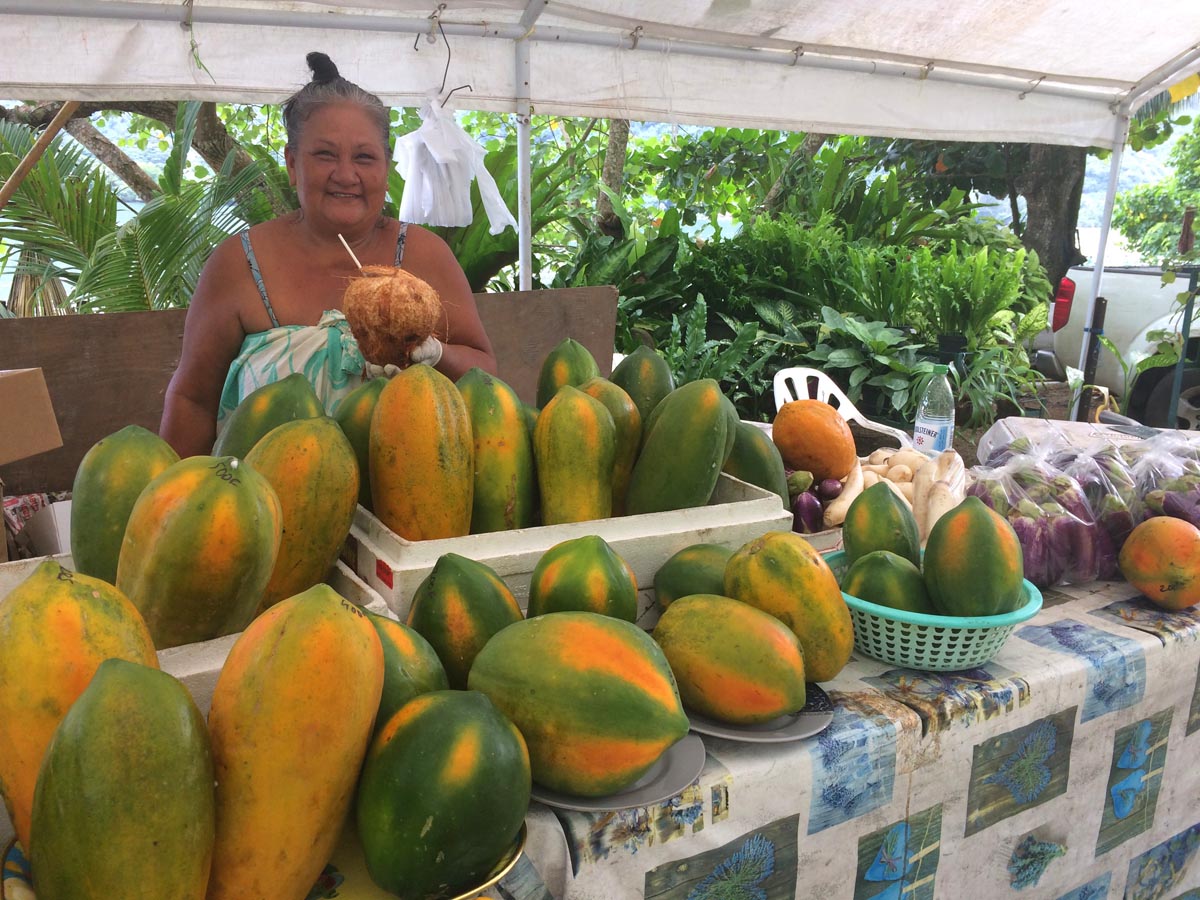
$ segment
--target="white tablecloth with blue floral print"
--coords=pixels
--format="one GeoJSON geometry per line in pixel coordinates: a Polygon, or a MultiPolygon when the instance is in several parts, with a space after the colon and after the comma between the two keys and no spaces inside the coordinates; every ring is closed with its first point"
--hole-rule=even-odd
{"type": "Polygon", "coordinates": [[[698,782],[678,797],[657,806],[600,815],[552,810],[536,805],[527,856],[542,882],[496,896],[535,900],[608,900],[643,897],[659,900],[773,900],[796,897],[830,900],[985,900],[992,898],[1045,898],[1049,900],[1200,900],[1200,612],[1163,613],[1123,582],[1045,591],[1045,606],[1035,619],[1017,628],[994,661],[974,671],[928,675],[857,656],[836,680],[825,685],[835,705],[834,723],[818,737],[791,744],[746,744],[705,737],[708,762],[698,782]],[[545,831],[553,820],[562,836],[545,831]]]}

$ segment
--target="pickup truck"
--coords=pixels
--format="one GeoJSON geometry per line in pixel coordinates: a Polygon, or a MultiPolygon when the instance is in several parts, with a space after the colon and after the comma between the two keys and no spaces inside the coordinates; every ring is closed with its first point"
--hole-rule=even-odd
{"type": "MultiPolygon", "coordinates": [[[[1183,308],[1176,298],[1187,283],[1162,284],[1162,270],[1155,267],[1106,267],[1100,293],[1108,301],[1102,333],[1120,350],[1131,381],[1127,382],[1125,368],[1107,348],[1101,347],[1093,383],[1118,396],[1124,414],[1148,426],[1200,429],[1200,369],[1191,363],[1184,372],[1178,407],[1173,417],[1168,410],[1174,366],[1152,367],[1137,375],[1133,366],[1154,353],[1156,343],[1147,335],[1160,330],[1180,331],[1183,308]]],[[[1063,279],[1050,307],[1052,352],[1039,343],[1043,350],[1035,354],[1035,366],[1049,377],[1066,381],[1067,367],[1077,369],[1093,276],[1092,267],[1073,267],[1063,279]]],[[[1187,358],[1194,361],[1200,348],[1200,308],[1191,327],[1187,358]]]]}

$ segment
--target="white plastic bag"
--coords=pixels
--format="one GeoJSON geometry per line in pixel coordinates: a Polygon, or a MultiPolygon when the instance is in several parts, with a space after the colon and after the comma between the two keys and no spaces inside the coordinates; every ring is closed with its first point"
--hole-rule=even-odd
{"type": "Polygon", "coordinates": [[[468,226],[473,220],[470,192],[471,181],[477,179],[482,202],[489,218],[491,234],[498,234],[506,227],[517,228],[517,223],[505,205],[494,180],[484,164],[485,152],[455,121],[454,113],[427,99],[420,109],[421,127],[397,139],[394,156],[405,183],[399,214],[402,221],[439,226],[468,226]]]}

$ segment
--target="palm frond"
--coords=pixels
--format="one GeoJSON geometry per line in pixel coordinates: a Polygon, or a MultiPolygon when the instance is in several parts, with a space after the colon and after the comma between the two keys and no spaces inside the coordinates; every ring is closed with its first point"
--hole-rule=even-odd
{"type": "MultiPolygon", "coordinates": [[[[83,267],[100,239],[115,230],[118,199],[116,190],[102,167],[80,147],[55,137],[37,164],[27,175],[0,216],[0,241],[32,250],[56,261],[64,278],[73,279],[83,267]]],[[[8,178],[36,140],[33,130],[11,122],[0,122],[0,180],[8,178]]]]}
{"type": "Polygon", "coordinates": [[[256,166],[250,166],[233,176],[223,173],[211,182],[182,185],[179,194],[162,194],[146,205],[138,216],[104,239],[78,280],[73,300],[84,310],[114,312],[180,307],[188,305],[203,266],[216,244],[244,226],[236,202],[260,176],[256,166]]]}

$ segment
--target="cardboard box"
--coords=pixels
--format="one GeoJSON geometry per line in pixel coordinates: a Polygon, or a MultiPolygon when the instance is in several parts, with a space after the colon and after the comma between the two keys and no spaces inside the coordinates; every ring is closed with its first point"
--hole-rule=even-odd
{"type": "Polygon", "coordinates": [[[71,552],[70,535],[71,501],[67,500],[52,503],[36,512],[23,529],[29,540],[33,553],[37,556],[51,556],[71,552]]]}
{"type": "Polygon", "coordinates": [[[437,540],[410,542],[394,533],[360,505],[341,558],[384,598],[399,619],[406,619],[414,592],[441,556],[450,551],[490,566],[507,584],[523,610],[527,605],[530,579],[534,566],[547,549],[565,540],[593,534],[601,537],[631,566],[639,587],[638,624],[650,628],[657,615],[650,590],[656,571],[676,552],[695,543],[715,543],[735,549],[767,532],[791,529],[792,513],[784,508],[778,495],[722,473],[709,506],[437,540]]]}
{"type": "MultiPolygon", "coordinates": [[[[38,368],[0,370],[0,466],[60,447],[63,443],[42,370],[38,368]]],[[[9,558],[7,530],[0,524],[0,564],[9,558]]],[[[3,481],[0,479],[0,505],[4,495],[3,481]]]]}
{"type": "Polygon", "coordinates": [[[42,370],[38,368],[26,369],[0,370],[0,466],[63,446],[62,440],[42,370]]]}

